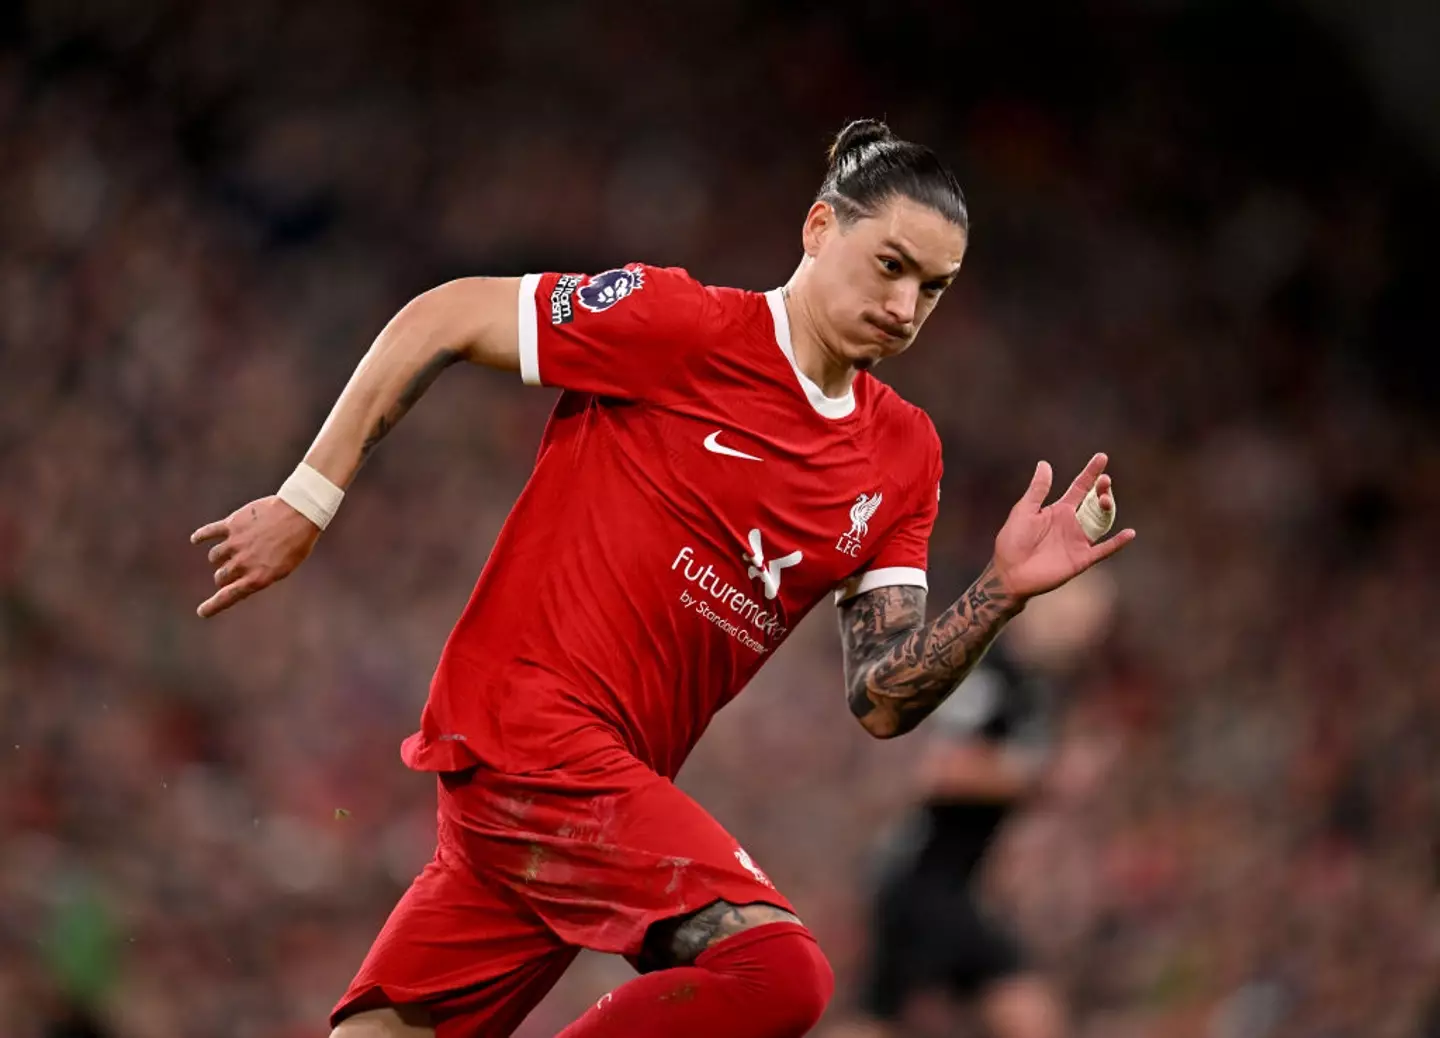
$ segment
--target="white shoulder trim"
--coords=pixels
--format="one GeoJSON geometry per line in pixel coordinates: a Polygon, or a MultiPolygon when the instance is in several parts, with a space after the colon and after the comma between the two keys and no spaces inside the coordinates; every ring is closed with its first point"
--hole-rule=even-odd
{"type": "Polygon", "coordinates": [[[527,274],[521,278],[518,291],[517,306],[518,347],[521,378],[526,385],[541,385],[538,356],[538,335],[535,296],[541,278],[540,274],[527,274]]]}
{"type": "Polygon", "coordinates": [[[786,359],[813,409],[822,416],[831,419],[840,419],[848,416],[856,409],[853,388],[840,397],[827,397],[818,385],[801,371],[796,363],[791,339],[789,319],[782,288],[764,293],[773,317],[776,342],[786,359]]]}
{"type": "Polygon", "coordinates": [[[879,588],[891,586],[913,586],[928,590],[927,573],[922,569],[910,567],[886,567],[872,570],[853,576],[837,589],[835,600],[837,606],[860,594],[879,588]]]}

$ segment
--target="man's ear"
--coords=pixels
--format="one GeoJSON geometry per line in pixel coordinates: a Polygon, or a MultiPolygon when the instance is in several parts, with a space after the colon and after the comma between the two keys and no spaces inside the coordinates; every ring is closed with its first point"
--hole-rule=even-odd
{"type": "Polygon", "coordinates": [[[805,254],[812,258],[816,256],[829,236],[838,231],[838,220],[832,206],[824,201],[817,200],[810,208],[805,219],[802,231],[802,243],[805,254]]]}

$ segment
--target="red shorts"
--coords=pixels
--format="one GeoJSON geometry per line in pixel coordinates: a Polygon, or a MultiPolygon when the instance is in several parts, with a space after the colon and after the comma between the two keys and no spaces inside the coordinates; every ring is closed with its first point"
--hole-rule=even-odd
{"type": "Polygon", "coordinates": [[[439,776],[437,852],[394,909],[349,988],[332,1013],[332,1024],[355,1012],[390,1004],[426,1003],[440,1038],[508,1035],[560,977],[581,947],[637,957],[649,925],[724,900],[736,903],[765,902],[794,911],[734,839],[693,800],[618,746],[560,770],[510,776],[483,768],[439,776]]]}

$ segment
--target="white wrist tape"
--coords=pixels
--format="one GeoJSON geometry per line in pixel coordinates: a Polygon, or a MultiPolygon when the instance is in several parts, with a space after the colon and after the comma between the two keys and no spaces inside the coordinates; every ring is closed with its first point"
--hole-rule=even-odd
{"type": "Polygon", "coordinates": [[[338,509],[344,497],[344,491],[335,485],[317,470],[302,461],[279,489],[277,496],[309,519],[322,530],[326,528],[338,509]]]}

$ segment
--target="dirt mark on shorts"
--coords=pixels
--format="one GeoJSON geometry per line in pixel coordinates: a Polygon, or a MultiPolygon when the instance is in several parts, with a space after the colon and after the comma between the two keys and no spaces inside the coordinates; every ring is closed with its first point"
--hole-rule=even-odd
{"type": "Polygon", "coordinates": [[[694,1000],[698,992],[698,988],[694,983],[686,982],[671,991],[661,995],[659,1000],[665,1002],[687,1003],[694,1000]]]}
{"type": "Polygon", "coordinates": [[[526,882],[532,882],[537,878],[541,869],[547,860],[548,852],[543,845],[532,842],[529,846],[529,855],[523,873],[526,882]]]}
{"type": "Polygon", "coordinates": [[[692,859],[677,857],[670,859],[672,873],[664,892],[668,894],[674,893],[679,888],[686,869],[693,863],[692,859]]]}

